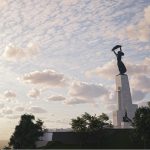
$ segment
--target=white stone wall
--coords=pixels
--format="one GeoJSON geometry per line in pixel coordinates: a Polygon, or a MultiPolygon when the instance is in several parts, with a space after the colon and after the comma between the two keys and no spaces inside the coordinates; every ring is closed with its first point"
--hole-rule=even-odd
{"type": "Polygon", "coordinates": [[[43,136],[38,139],[40,140],[36,142],[36,147],[40,147],[44,146],[50,141],[52,141],[53,133],[51,132],[45,132],[43,136]]]}
{"type": "Polygon", "coordinates": [[[44,136],[40,138],[42,139],[40,140],[47,141],[52,141],[53,132],[52,134],[52,132],[48,132],[44,133],[44,136]]]}
{"type": "Polygon", "coordinates": [[[69,132],[73,130],[70,128],[65,128],[67,129],[60,128],[62,129],[47,129],[47,130],[42,137],[39,138],[39,141],[36,142],[36,147],[40,147],[44,146],[50,141],[52,141],[53,136],[53,132],[69,132]]]}

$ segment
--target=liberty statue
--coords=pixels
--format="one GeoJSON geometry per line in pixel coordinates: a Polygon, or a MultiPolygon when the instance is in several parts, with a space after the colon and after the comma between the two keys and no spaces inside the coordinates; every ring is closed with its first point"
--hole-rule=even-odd
{"type": "Polygon", "coordinates": [[[113,47],[112,51],[113,51],[117,58],[117,63],[120,74],[123,75],[127,70],[124,64],[121,59],[122,59],[122,56],[124,56],[124,53],[122,52],[121,45],[115,45],[117,46],[113,47]],[[118,49],[119,48],[121,49],[117,52],[114,50],[118,49]]]}

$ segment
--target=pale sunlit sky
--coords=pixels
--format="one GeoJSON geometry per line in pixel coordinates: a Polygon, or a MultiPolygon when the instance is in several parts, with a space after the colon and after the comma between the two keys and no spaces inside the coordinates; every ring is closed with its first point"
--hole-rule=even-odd
{"type": "Polygon", "coordinates": [[[44,125],[48,128],[69,128],[70,119],[87,112],[92,115],[96,114],[99,115],[103,112],[111,116],[111,112],[116,109],[115,92],[115,76],[118,72],[115,56],[111,51],[112,47],[117,44],[121,44],[125,53],[123,61],[127,67],[127,73],[129,77],[133,101],[133,103],[140,104],[150,100],[150,37],[150,0],[0,0],[0,139],[9,139],[22,114],[27,113],[31,113],[44,121],[44,125]]]}

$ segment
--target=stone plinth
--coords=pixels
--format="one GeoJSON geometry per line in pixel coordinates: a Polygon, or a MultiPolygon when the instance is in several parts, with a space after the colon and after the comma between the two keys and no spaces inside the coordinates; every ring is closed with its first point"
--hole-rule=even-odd
{"type": "MultiPolygon", "coordinates": [[[[137,108],[137,105],[133,104],[132,105],[132,100],[131,96],[129,83],[128,78],[128,76],[126,75],[117,75],[116,78],[116,92],[117,102],[117,106],[118,106],[116,111],[113,112],[113,122],[114,126],[118,127],[122,127],[121,122],[123,122],[123,118],[125,114],[126,111],[128,116],[131,119],[133,119],[135,112],[137,108]]],[[[127,126],[129,125],[124,125],[127,126]]]]}
{"type": "Polygon", "coordinates": [[[121,122],[121,128],[131,128],[131,123],[127,122],[121,122]]]}

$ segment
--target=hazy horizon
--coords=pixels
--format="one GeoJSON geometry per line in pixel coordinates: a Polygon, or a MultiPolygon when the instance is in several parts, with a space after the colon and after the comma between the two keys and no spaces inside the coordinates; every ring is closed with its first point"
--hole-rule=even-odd
{"type": "Polygon", "coordinates": [[[0,148],[1,150],[4,146],[8,146],[7,145],[8,140],[0,140],[0,148]]]}

